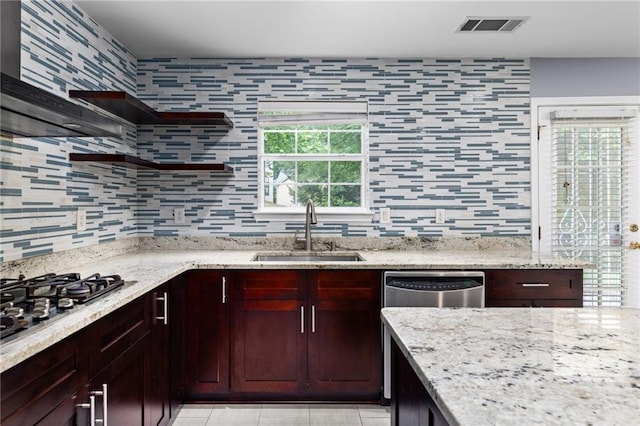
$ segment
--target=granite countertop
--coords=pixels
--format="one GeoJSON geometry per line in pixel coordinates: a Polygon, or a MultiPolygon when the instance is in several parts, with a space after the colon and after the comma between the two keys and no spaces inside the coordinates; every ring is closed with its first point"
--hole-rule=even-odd
{"type": "Polygon", "coordinates": [[[83,277],[99,271],[102,275],[119,274],[125,279],[125,286],[107,297],[86,305],[77,305],[69,312],[59,315],[48,321],[21,332],[22,337],[18,339],[4,339],[0,345],[0,371],[4,371],[50,346],[131,301],[141,296],[183,272],[192,269],[278,269],[289,268],[306,269],[329,268],[353,269],[421,269],[562,268],[583,268],[585,264],[534,255],[529,252],[508,250],[480,251],[357,251],[364,260],[356,262],[289,262],[285,261],[267,262],[258,262],[251,260],[259,253],[282,253],[278,251],[235,250],[157,250],[147,249],[130,251],[120,255],[104,257],[88,262],[80,256],[75,257],[56,258],[56,267],[38,258],[29,259],[18,264],[4,265],[1,276],[17,276],[20,271],[26,276],[36,276],[48,272],[79,272],[83,277]],[[71,271],[69,265],[77,265],[71,271]]]}
{"type": "Polygon", "coordinates": [[[566,425],[589,424],[624,425],[637,424],[640,417],[640,310],[617,308],[500,308],[475,309],[384,308],[382,312],[383,322],[389,326],[393,337],[447,420],[454,425],[502,425],[525,424],[566,425]]]}

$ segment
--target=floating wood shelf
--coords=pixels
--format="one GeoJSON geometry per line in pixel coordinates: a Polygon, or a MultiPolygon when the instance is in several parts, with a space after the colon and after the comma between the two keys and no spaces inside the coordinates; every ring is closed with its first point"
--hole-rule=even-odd
{"type": "Polygon", "coordinates": [[[69,97],[77,99],[81,99],[99,107],[134,124],[171,125],[195,125],[210,126],[228,129],[233,128],[233,123],[223,112],[164,112],[155,110],[134,97],[123,91],[97,91],[69,90],[69,97]]]}
{"type": "Polygon", "coordinates": [[[233,168],[225,164],[203,163],[159,163],[146,160],[133,156],[125,154],[95,154],[69,153],[69,161],[88,162],[95,162],[111,164],[119,164],[125,166],[136,168],[146,168],[158,170],[182,170],[195,171],[199,170],[210,171],[217,171],[226,174],[233,174],[233,168]]]}

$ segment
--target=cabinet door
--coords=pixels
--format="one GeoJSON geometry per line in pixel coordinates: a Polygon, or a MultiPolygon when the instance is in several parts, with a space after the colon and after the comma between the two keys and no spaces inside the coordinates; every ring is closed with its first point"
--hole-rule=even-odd
{"type": "Polygon", "coordinates": [[[380,293],[381,277],[379,271],[355,270],[334,271],[330,270],[317,270],[309,273],[309,309],[310,313],[309,356],[309,379],[311,392],[319,396],[325,395],[330,397],[338,395],[354,398],[378,399],[381,385],[381,348],[380,293]]]}
{"type": "Polygon", "coordinates": [[[215,271],[191,271],[187,279],[187,307],[186,315],[187,361],[186,365],[187,377],[185,395],[187,400],[209,399],[227,395],[229,391],[229,335],[230,331],[229,316],[230,295],[229,290],[230,281],[227,273],[215,271]]]}
{"type": "Polygon", "coordinates": [[[78,390],[87,383],[88,375],[85,334],[81,331],[65,339],[61,342],[26,360],[14,367],[2,373],[0,380],[2,401],[0,411],[2,415],[1,425],[29,425],[38,423],[45,424],[57,424],[44,419],[60,419],[64,423],[63,416],[73,420],[75,416],[75,405],[71,402],[78,390]]]}
{"type": "Polygon", "coordinates": [[[582,270],[534,269],[527,270],[491,270],[485,271],[486,293],[486,307],[494,307],[548,306],[563,307],[582,307],[582,270]]]}
{"type": "Polygon", "coordinates": [[[148,384],[150,380],[150,335],[148,334],[141,339],[118,357],[91,380],[88,393],[95,396],[96,406],[96,416],[97,420],[104,419],[105,403],[107,403],[106,414],[109,425],[147,425],[149,419],[145,418],[145,402],[148,396],[144,393],[148,390],[148,384]]]}
{"type": "Polygon", "coordinates": [[[89,335],[90,340],[89,349],[89,369],[90,377],[102,370],[136,343],[150,331],[150,315],[149,311],[150,305],[146,297],[140,297],[98,321],[91,328],[89,335]]]}
{"type": "Polygon", "coordinates": [[[38,426],[45,426],[49,425],[64,426],[89,425],[90,421],[89,417],[90,415],[89,410],[77,406],[88,401],[86,386],[83,386],[81,389],[55,408],[42,419],[34,425],[38,426]]]}
{"type": "Polygon", "coordinates": [[[289,270],[267,271],[242,271],[234,275],[234,326],[232,388],[232,393],[259,394],[263,397],[299,396],[306,390],[307,376],[307,336],[309,329],[305,314],[306,294],[306,275],[302,272],[289,270]]]}
{"type": "Polygon", "coordinates": [[[145,403],[146,416],[149,425],[154,426],[168,424],[170,417],[170,385],[169,374],[170,340],[169,331],[170,325],[175,319],[170,315],[169,308],[173,301],[171,297],[171,287],[177,279],[169,282],[151,292],[147,297],[150,304],[151,315],[150,356],[151,354],[150,384],[145,403]]]}
{"type": "Polygon", "coordinates": [[[187,315],[187,287],[188,273],[182,275],[172,282],[170,286],[169,305],[169,331],[170,335],[169,360],[170,404],[170,410],[172,418],[177,412],[180,404],[185,401],[186,383],[187,325],[186,323],[187,315]]]}

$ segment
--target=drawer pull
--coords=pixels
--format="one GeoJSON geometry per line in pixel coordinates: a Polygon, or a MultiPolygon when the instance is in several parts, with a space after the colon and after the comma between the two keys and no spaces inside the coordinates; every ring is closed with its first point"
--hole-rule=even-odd
{"type": "Polygon", "coordinates": [[[522,287],[548,287],[551,285],[548,283],[521,283],[522,287]]]}

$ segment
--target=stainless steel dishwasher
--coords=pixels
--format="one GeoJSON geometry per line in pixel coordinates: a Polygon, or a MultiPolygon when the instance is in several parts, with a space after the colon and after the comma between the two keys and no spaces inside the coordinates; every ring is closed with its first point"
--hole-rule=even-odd
{"type": "MultiPolygon", "coordinates": [[[[484,272],[478,271],[388,271],[383,274],[383,288],[382,307],[432,307],[436,308],[453,307],[484,307],[485,291],[485,277],[484,272]]],[[[387,402],[391,397],[391,357],[390,353],[391,337],[387,329],[383,326],[383,402],[387,402]]]]}

